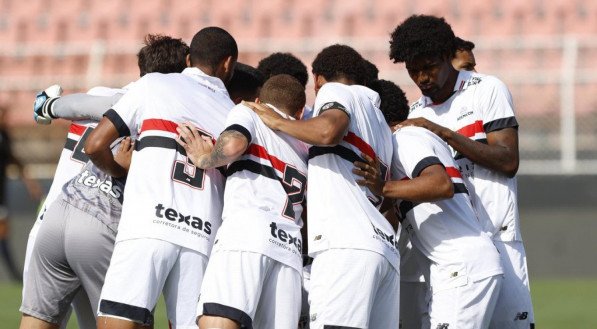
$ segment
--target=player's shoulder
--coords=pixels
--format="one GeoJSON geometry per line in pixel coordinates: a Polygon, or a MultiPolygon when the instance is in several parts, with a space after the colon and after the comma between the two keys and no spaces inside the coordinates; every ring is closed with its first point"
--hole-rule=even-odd
{"type": "Polygon", "coordinates": [[[87,94],[93,96],[106,96],[110,97],[116,94],[123,94],[127,91],[123,88],[114,88],[102,86],[97,86],[92,88],[87,91],[87,94]]]}
{"type": "Polygon", "coordinates": [[[461,88],[465,90],[474,88],[475,89],[483,89],[506,88],[505,83],[495,76],[479,73],[477,72],[461,71],[461,88]]]}

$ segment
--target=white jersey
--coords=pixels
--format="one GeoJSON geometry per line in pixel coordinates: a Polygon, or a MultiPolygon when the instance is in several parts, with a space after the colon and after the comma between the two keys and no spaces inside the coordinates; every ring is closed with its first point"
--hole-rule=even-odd
{"type": "MultiPolygon", "coordinates": [[[[486,134],[504,128],[517,128],[518,124],[514,114],[512,99],[510,92],[503,82],[495,77],[467,71],[460,71],[452,97],[441,104],[434,104],[428,97],[423,97],[412,105],[409,118],[422,117],[459,133],[481,143],[487,143],[486,134]]],[[[486,221],[485,228],[492,233],[494,239],[505,241],[521,241],[517,197],[517,187],[516,178],[510,178],[498,172],[474,163],[457,152],[453,151],[453,155],[457,162],[471,196],[472,203],[479,218],[486,221]]]]}
{"type": "Polygon", "coordinates": [[[417,248],[431,261],[430,274],[430,284],[434,290],[457,287],[467,283],[469,279],[475,281],[503,273],[499,254],[488,234],[484,231],[474,212],[465,186],[447,145],[437,136],[424,128],[414,127],[405,127],[395,132],[393,141],[395,149],[392,165],[392,177],[397,180],[416,178],[428,166],[438,164],[444,166],[454,185],[454,197],[433,202],[415,203],[404,200],[397,200],[401,218],[405,219],[404,228],[409,232],[413,245],[417,248]]]}
{"type": "MultiPolygon", "coordinates": [[[[88,158],[83,149],[86,139],[91,132],[96,127],[97,122],[89,120],[78,120],[72,122],[69,128],[66,141],[58,162],[53,180],[51,186],[38,215],[37,220],[42,220],[46,209],[62,192],[62,187],[72,178],[77,175],[88,161],[88,158]]],[[[117,89],[102,87],[94,87],[86,93],[94,96],[111,96],[118,93],[124,93],[127,87],[121,89],[117,89]]]]}
{"type": "Polygon", "coordinates": [[[228,166],[226,186],[224,197],[223,223],[217,234],[214,250],[239,250],[260,253],[296,269],[299,273],[302,272],[302,242],[301,235],[303,203],[307,182],[307,166],[308,148],[306,144],[281,132],[275,132],[268,128],[251,109],[239,103],[229,114],[226,123],[226,131],[231,130],[241,132],[249,142],[247,150],[240,158],[228,166]]]}
{"type": "Polygon", "coordinates": [[[151,73],[144,76],[104,115],[114,123],[121,136],[129,135],[138,140],[135,145],[127,180],[120,224],[116,241],[143,238],[159,239],[209,255],[215,233],[221,222],[222,201],[225,176],[218,169],[200,170],[189,162],[183,149],[175,142],[177,123],[190,122],[196,126],[200,133],[213,138],[222,132],[226,116],[234,105],[220,79],[206,75],[197,68],[187,68],[181,73],[162,74],[151,73]]]}
{"type": "Polygon", "coordinates": [[[380,100],[378,94],[366,87],[355,85],[350,86],[338,83],[326,83],[318,92],[315,102],[314,117],[331,108],[342,109],[349,117],[350,122],[342,141],[337,146],[325,147],[312,146],[309,151],[308,182],[308,218],[309,254],[314,255],[319,252],[332,248],[364,249],[382,254],[399,273],[399,254],[397,248],[397,237],[391,225],[377,208],[383,202],[382,198],[374,195],[365,187],[360,186],[355,182],[361,177],[352,173],[354,161],[362,161],[361,152],[380,159],[384,178],[389,179],[388,167],[392,156],[391,132],[381,112],[378,108],[380,100]]]}

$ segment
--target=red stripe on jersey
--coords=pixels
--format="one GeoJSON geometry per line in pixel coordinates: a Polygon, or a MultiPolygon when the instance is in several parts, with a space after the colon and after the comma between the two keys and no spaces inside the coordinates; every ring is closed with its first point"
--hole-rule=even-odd
{"type": "Polygon", "coordinates": [[[460,171],[454,167],[446,167],[445,169],[449,177],[454,178],[462,178],[460,171]]]}
{"type": "Polygon", "coordinates": [[[141,132],[143,132],[149,130],[157,130],[170,132],[175,133],[177,133],[176,129],[178,126],[178,124],[174,122],[168,120],[158,119],[148,119],[143,121],[141,128],[141,132]]]}
{"type": "Polygon", "coordinates": [[[343,140],[352,145],[358,148],[362,153],[366,154],[372,158],[372,159],[376,159],[376,155],[372,147],[359,137],[355,134],[352,132],[348,132],[348,133],[343,139],[343,140]]]}
{"type": "Polygon", "coordinates": [[[87,127],[79,125],[72,123],[69,128],[69,133],[72,133],[80,136],[83,135],[83,134],[87,127]]]}
{"type": "Polygon", "coordinates": [[[484,133],[483,122],[483,121],[478,120],[471,124],[463,127],[457,131],[460,134],[465,136],[466,137],[472,137],[477,133],[484,133]]]}
{"type": "Polygon", "coordinates": [[[266,149],[262,146],[255,144],[250,144],[246,152],[246,153],[263,159],[269,160],[274,168],[280,172],[284,173],[287,164],[285,162],[274,156],[269,154],[266,149]]]}

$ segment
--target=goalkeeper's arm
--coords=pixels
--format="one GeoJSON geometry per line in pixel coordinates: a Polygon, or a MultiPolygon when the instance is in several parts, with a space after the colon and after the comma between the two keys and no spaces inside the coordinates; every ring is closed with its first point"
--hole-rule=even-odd
{"type": "Polygon", "coordinates": [[[98,121],[100,121],[104,113],[108,110],[121,98],[123,94],[118,93],[112,96],[94,96],[82,93],[63,96],[53,102],[49,111],[51,116],[54,118],[61,118],[69,120],[75,120],[88,119],[98,121]]]}

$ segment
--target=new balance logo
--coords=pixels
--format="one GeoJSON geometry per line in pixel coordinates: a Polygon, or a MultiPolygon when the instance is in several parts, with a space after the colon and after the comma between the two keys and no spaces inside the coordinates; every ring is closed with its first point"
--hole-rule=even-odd
{"type": "Polygon", "coordinates": [[[189,215],[184,215],[176,210],[171,208],[166,208],[161,204],[159,204],[155,207],[156,211],[155,216],[159,218],[166,218],[167,220],[184,224],[195,229],[202,230],[207,234],[210,235],[212,231],[210,226],[212,225],[209,221],[205,221],[197,217],[189,215]]]}
{"type": "Polygon", "coordinates": [[[516,321],[517,320],[526,320],[528,317],[528,312],[518,312],[514,320],[516,321]]]}

